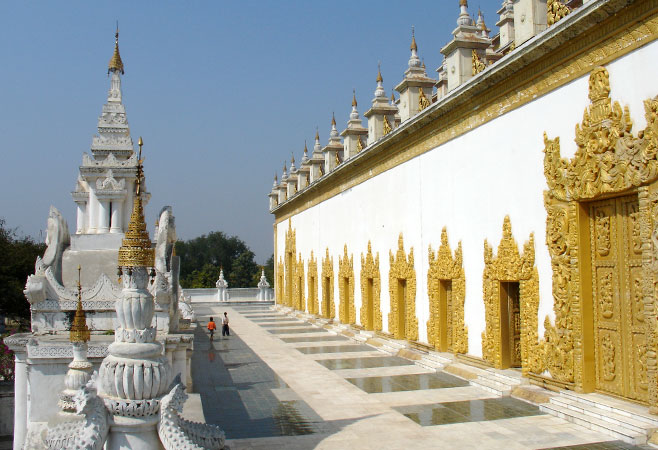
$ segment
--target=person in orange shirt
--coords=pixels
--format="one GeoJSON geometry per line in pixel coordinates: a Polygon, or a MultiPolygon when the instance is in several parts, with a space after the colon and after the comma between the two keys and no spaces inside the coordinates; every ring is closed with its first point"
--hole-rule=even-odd
{"type": "Polygon", "coordinates": [[[207,328],[210,332],[210,338],[211,342],[213,340],[214,332],[216,329],[216,325],[212,316],[210,319],[208,323],[207,328]]]}

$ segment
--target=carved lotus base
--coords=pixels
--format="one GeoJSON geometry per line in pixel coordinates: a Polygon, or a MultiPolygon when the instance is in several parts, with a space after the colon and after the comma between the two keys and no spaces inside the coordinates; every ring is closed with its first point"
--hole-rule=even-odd
{"type": "Polygon", "coordinates": [[[114,416],[131,417],[143,417],[152,416],[159,413],[160,407],[160,398],[144,400],[126,400],[114,398],[104,398],[104,403],[110,414],[114,416]]]}
{"type": "MultiPolygon", "coordinates": [[[[101,386],[101,391],[105,396],[125,400],[149,400],[160,396],[168,390],[171,376],[171,368],[166,357],[161,356],[146,358],[134,359],[110,355],[103,360],[101,365],[99,375],[101,386]]],[[[138,344],[127,344],[133,346],[138,344]]]]}

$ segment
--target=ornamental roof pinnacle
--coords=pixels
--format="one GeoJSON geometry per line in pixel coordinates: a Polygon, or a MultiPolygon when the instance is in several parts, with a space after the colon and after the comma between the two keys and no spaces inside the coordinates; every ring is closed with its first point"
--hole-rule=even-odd
{"type": "Polygon", "coordinates": [[[72,323],[70,331],[70,342],[86,342],[90,340],[90,332],[86,322],[86,317],[81,300],[82,291],[80,279],[81,271],[81,266],[78,264],[78,279],[77,283],[78,293],[78,299],[76,311],[72,323]]]}
{"type": "Polygon", "coordinates": [[[331,123],[332,127],[335,127],[336,125],[335,115],[333,111],[332,113],[332,119],[331,123]]]}
{"type": "Polygon", "coordinates": [[[413,25],[412,27],[412,40],[410,48],[410,50],[415,51],[417,51],[418,50],[415,38],[415,29],[413,25]]]}
{"type": "Polygon", "coordinates": [[[353,89],[353,94],[352,105],[353,107],[357,107],[357,101],[355,95],[355,89],[353,89]]]}
{"type": "Polygon", "coordinates": [[[154,267],[155,263],[154,258],[154,253],[144,218],[141,191],[141,187],[143,175],[143,166],[142,151],[143,141],[141,135],[138,142],[139,148],[139,153],[137,170],[135,194],[133,200],[133,208],[128,229],[122,242],[118,257],[118,265],[126,267],[154,267]]]}
{"type": "Polygon", "coordinates": [[[376,81],[378,83],[383,82],[383,78],[381,74],[381,62],[379,62],[378,65],[378,73],[376,81]]]}
{"type": "Polygon", "coordinates": [[[118,25],[117,21],[117,27],[115,35],[115,43],[114,52],[112,57],[108,65],[108,74],[111,72],[120,72],[123,76],[124,72],[124,66],[120,56],[118,42],[119,32],[118,25]]]}
{"type": "Polygon", "coordinates": [[[460,6],[464,6],[468,7],[468,3],[467,0],[460,0],[460,6]]]}

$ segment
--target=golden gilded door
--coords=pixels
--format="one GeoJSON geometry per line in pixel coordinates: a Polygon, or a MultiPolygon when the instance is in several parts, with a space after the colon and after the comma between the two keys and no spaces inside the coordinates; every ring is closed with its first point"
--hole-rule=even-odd
{"type": "Polygon", "coordinates": [[[642,290],[641,243],[638,200],[636,195],[598,201],[589,205],[592,276],[592,296],[594,312],[594,320],[596,375],[596,386],[598,390],[644,402],[648,402],[648,385],[646,365],[646,338],[642,290]]]}
{"type": "Polygon", "coordinates": [[[501,344],[502,367],[522,367],[521,341],[520,289],[519,282],[500,282],[501,320],[501,344]]]}

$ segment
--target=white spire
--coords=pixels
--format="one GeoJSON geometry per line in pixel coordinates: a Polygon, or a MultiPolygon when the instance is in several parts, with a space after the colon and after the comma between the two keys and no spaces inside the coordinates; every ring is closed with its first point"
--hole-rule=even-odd
{"type": "Polygon", "coordinates": [[[385,91],[383,87],[383,78],[381,74],[381,65],[382,64],[378,63],[378,75],[376,80],[377,82],[377,87],[374,94],[375,95],[375,99],[385,98],[386,96],[385,91]]]}
{"type": "Polygon", "coordinates": [[[415,29],[412,25],[412,40],[410,48],[411,54],[408,64],[408,68],[417,68],[421,67],[421,61],[417,54],[417,50],[418,50],[415,38],[415,29]]]}
{"type": "Polygon", "coordinates": [[[469,14],[468,13],[468,4],[467,0],[460,0],[460,14],[457,21],[458,26],[468,25],[472,25],[472,20],[469,14]]]}
{"type": "Polygon", "coordinates": [[[308,151],[306,142],[305,140],[304,147],[302,161],[302,165],[308,161],[308,151]]]}
{"type": "Polygon", "coordinates": [[[318,152],[321,153],[322,153],[322,147],[320,143],[319,132],[316,128],[315,144],[314,145],[314,153],[318,152]]]}
{"type": "Polygon", "coordinates": [[[353,90],[352,110],[350,114],[350,121],[355,120],[360,120],[359,115],[357,109],[357,103],[355,95],[355,90],[353,90]]]}

